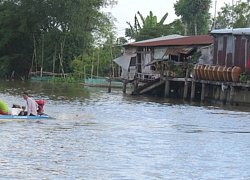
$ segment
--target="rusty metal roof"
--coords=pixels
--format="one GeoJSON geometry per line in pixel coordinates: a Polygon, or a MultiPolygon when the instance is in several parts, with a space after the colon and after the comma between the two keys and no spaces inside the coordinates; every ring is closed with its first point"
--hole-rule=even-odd
{"type": "Polygon", "coordinates": [[[176,48],[176,46],[174,47],[169,47],[166,51],[164,55],[170,55],[168,54],[175,55],[179,55],[180,53],[183,54],[187,54],[192,51],[195,47],[193,46],[186,47],[180,46],[182,47],[178,46],[176,48]]]}
{"type": "Polygon", "coordinates": [[[194,35],[196,36],[181,37],[173,39],[162,40],[158,40],[149,42],[141,42],[131,43],[124,46],[135,46],[139,47],[146,46],[179,46],[183,45],[181,46],[189,45],[187,46],[194,45],[209,45],[213,43],[213,37],[210,35],[194,35]]]}

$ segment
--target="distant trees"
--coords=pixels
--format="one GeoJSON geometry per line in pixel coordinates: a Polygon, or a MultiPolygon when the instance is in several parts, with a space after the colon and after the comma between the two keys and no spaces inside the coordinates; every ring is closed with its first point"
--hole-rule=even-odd
{"type": "Polygon", "coordinates": [[[157,17],[153,15],[152,11],[150,11],[148,16],[146,16],[146,19],[138,10],[137,14],[134,19],[134,23],[133,25],[129,22],[127,22],[130,28],[126,28],[125,32],[125,36],[135,40],[138,41],[154,38],[158,37],[163,36],[174,33],[182,33],[183,25],[182,27],[180,23],[178,27],[179,29],[179,31],[175,32],[173,27],[172,26],[176,23],[177,26],[178,22],[179,21],[177,21],[171,25],[164,24],[165,21],[168,15],[168,13],[165,13],[165,14],[158,23],[157,18],[157,17]]]}
{"type": "Polygon", "coordinates": [[[152,14],[154,13],[150,11],[150,14],[144,18],[138,11],[134,19],[134,24],[127,22],[130,28],[126,28],[125,36],[138,41],[164,36],[172,34],[189,35],[207,34],[212,29],[244,28],[250,27],[250,0],[241,0],[237,1],[234,5],[227,4],[219,10],[216,18],[211,18],[209,11],[211,7],[212,0],[177,0],[174,4],[175,14],[181,19],[177,19],[172,22],[168,24],[163,24],[169,14],[167,12],[158,23],[157,21],[157,17],[152,14]]]}
{"type": "Polygon", "coordinates": [[[215,29],[219,29],[236,28],[243,28],[250,27],[250,4],[249,6],[250,0],[248,0],[245,2],[244,2],[240,0],[234,5],[227,4],[225,3],[224,5],[220,10],[216,19],[214,19],[213,27],[211,28],[215,29]]]}
{"type": "MultiPolygon", "coordinates": [[[[101,12],[100,9],[106,6],[115,5],[117,0],[25,0],[0,0],[0,76],[9,75],[14,71],[18,75],[22,76],[27,75],[32,68],[33,71],[38,70],[58,72],[74,72],[75,75],[82,76],[83,71],[90,73],[95,72],[101,75],[107,75],[111,69],[112,60],[121,54],[121,45],[127,40],[123,37],[117,39],[114,35],[114,25],[113,20],[110,14],[101,12]]],[[[218,12],[218,16],[212,23],[209,11],[211,4],[211,0],[178,0],[174,5],[176,15],[182,17],[168,24],[164,24],[168,16],[167,11],[160,20],[151,11],[145,18],[139,11],[135,16],[133,23],[127,22],[128,26],[125,31],[125,37],[131,38],[138,41],[174,34],[186,35],[203,34],[207,34],[212,24],[216,29],[225,28],[241,28],[250,26],[250,0],[245,1],[239,0],[235,6],[226,5],[218,12]]]]}
{"type": "Polygon", "coordinates": [[[177,16],[180,16],[182,21],[185,25],[185,35],[189,35],[206,34],[208,33],[209,26],[210,16],[209,10],[212,2],[211,0],[178,0],[174,5],[175,12],[177,16]]]}
{"type": "MultiPolygon", "coordinates": [[[[76,1],[68,0],[9,0],[7,1],[0,1],[0,71],[0,75],[9,74],[14,71],[19,75],[27,75],[33,64],[33,70],[42,67],[44,71],[54,71],[59,72],[63,69],[67,72],[71,72],[72,70],[70,65],[72,60],[82,54],[85,54],[91,56],[95,50],[95,43],[96,39],[107,39],[111,37],[114,24],[108,14],[104,14],[100,10],[101,7],[112,5],[118,3],[114,0],[80,0],[76,1]]],[[[104,61],[110,61],[110,59],[104,59],[104,61]]]]}
{"type": "Polygon", "coordinates": [[[188,35],[207,34],[209,30],[209,24],[211,23],[209,10],[212,2],[211,0],[178,0],[174,5],[176,15],[182,18],[175,20],[169,24],[164,24],[165,21],[168,15],[168,12],[163,16],[159,22],[157,22],[157,17],[153,15],[152,11],[150,11],[149,15],[145,18],[141,15],[139,10],[135,16],[133,25],[129,22],[126,23],[130,26],[125,31],[125,36],[138,41],[164,36],[172,34],[188,35]]]}

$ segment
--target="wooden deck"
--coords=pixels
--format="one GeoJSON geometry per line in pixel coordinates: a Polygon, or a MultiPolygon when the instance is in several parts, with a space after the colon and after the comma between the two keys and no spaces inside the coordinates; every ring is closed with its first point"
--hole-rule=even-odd
{"type": "MultiPolygon", "coordinates": [[[[173,85],[179,89],[177,91],[181,92],[180,97],[184,100],[195,101],[199,100],[201,102],[210,101],[214,100],[220,102],[224,104],[230,103],[231,104],[238,104],[242,103],[246,104],[250,104],[250,83],[244,82],[230,82],[220,81],[200,80],[192,78],[184,78],[166,77],[162,77],[164,78],[159,78],[153,81],[137,81],[139,80],[130,81],[133,87],[132,94],[140,95],[141,94],[147,93],[155,89],[161,89],[164,93],[164,98],[170,97],[173,90],[173,85]]],[[[128,81],[120,79],[109,79],[109,82],[116,81],[123,82],[123,92],[126,93],[126,85],[128,81]]],[[[109,86],[109,92],[111,92],[111,86],[109,86]]]]}

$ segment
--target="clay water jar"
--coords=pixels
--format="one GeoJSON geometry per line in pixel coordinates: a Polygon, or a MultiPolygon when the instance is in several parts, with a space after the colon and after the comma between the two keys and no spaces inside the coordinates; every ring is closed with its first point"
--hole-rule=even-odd
{"type": "Polygon", "coordinates": [[[200,71],[201,80],[202,78],[204,80],[205,79],[205,75],[204,68],[205,70],[205,65],[199,65],[201,66],[200,71]]]}
{"type": "Polygon", "coordinates": [[[208,69],[208,79],[212,81],[214,80],[213,77],[213,70],[214,66],[210,65],[208,69]]]}
{"type": "Polygon", "coordinates": [[[217,64],[216,67],[215,65],[212,72],[214,73],[212,73],[213,77],[214,82],[215,81],[219,81],[218,74],[217,76],[217,71],[219,67],[217,64]]]}
{"type": "Polygon", "coordinates": [[[232,67],[228,67],[227,70],[227,78],[230,83],[232,80],[232,70],[233,68],[232,67]]]}
{"type": "Polygon", "coordinates": [[[223,77],[224,81],[228,82],[229,81],[227,77],[227,68],[229,67],[225,66],[224,67],[222,71],[223,71],[223,77]]]}
{"type": "Polygon", "coordinates": [[[217,70],[217,74],[219,82],[220,81],[224,81],[223,74],[223,69],[224,67],[223,66],[219,66],[217,70]]]}
{"type": "Polygon", "coordinates": [[[200,79],[200,65],[196,65],[196,79],[200,79]]]}
{"type": "Polygon", "coordinates": [[[209,65],[205,65],[204,72],[204,78],[205,80],[209,80],[209,71],[208,73],[209,69],[209,65]]]}
{"type": "Polygon", "coordinates": [[[194,67],[194,78],[198,79],[198,71],[197,73],[198,69],[198,65],[196,64],[194,67]]]}
{"type": "Polygon", "coordinates": [[[239,80],[239,75],[243,72],[243,68],[242,68],[238,66],[234,66],[231,73],[232,81],[234,82],[238,82],[239,80]]]}

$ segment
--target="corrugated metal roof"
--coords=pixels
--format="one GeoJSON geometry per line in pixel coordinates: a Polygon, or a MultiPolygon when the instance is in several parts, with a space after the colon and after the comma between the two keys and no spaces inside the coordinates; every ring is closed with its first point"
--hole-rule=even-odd
{"type": "Polygon", "coordinates": [[[157,63],[158,62],[165,61],[162,59],[156,59],[152,61],[145,65],[146,66],[152,65],[157,63]]]}
{"type": "Polygon", "coordinates": [[[237,28],[235,29],[219,29],[213,30],[212,29],[211,34],[232,34],[239,35],[243,35],[245,34],[250,35],[250,28],[237,28]]]}
{"type": "Polygon", "coordinates": [[[159,40],[152,41],[148,42],[142,42],[144,41],[133,43],[131,43],[123,46],[136,46],[140,47],[145,46],[168,46],[193,45],[208,45],[213,43],[213,37],[210,35],[194,35],[196,36],[181,37],[173,39],[159,40]]]}
{"type": "Polygon", "coordinates": [[[187,54],[195,48],[196,47],[190,46],[192,47],[170,47],[166,50],[165,55],[170,55],[168,54],[175,55],[179,55],[180,53],[183,54],[187,54]]]}
{"type": "Polygon", "coordinates": [[[233,34],[238,35],[250,35],[250,28],[240,28],[236,29],[233,29],[233,34]]]}
{"type": "Polygon", "coordinates": [[[185,37],[186,37],[188,36],[177,35],[179,34],[174,34],[172,35],[164,36],[156,38],[145,40],[137,42],[132,43],[132,44],[143,43],[150,42],[159,41],[173,39],[185,37]]]}
{"type": "Polygon", "coordinates": [[[232,34],[232,29],[216,29],[214,30],[213,30],[209,33],[214,34],[232,34]]]}

